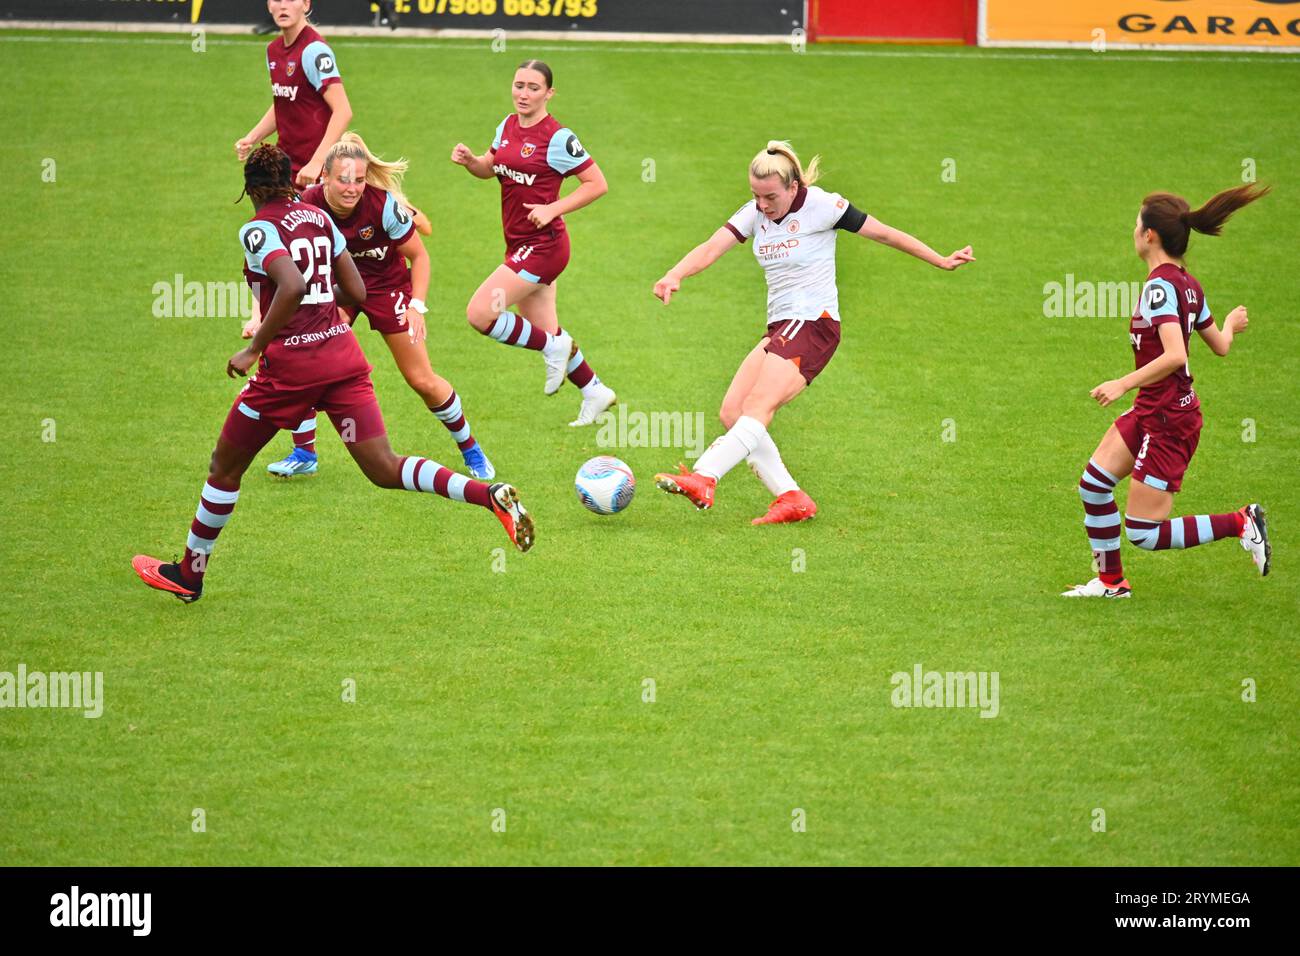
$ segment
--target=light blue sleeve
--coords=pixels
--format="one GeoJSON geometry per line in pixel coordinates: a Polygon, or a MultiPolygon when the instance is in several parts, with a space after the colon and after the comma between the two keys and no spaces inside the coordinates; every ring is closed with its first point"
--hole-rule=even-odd
{"type": "Polygon", "coordinates": [[[265,265],[277,250],[287,255],[288,251],[284,245],[275,226],[269,221],[255,220],[246,224],[241,228],[239,236],[249,271],[266,276],[265,265]]]}
{"type": "Polygon", "coordinates": [[[1158,324],[1156,320],[1162,318],[1169,321],[1179,322],[1179,305],[1176,291],[1171,283],[1160,277],[1149,281],[1144,287],[1139,308],[1140,317],[1151,324],[1158,324]]]}
{"type": "Polygon", "coordinates": [[[493,152],[497,151],[502,146],[502,135],[508,118],[503,119],[496,129],[491,148],[493,152]]]}
{"type": "Polygon", "coordinates": [[[566,127],[558,130],[553,135],[548,146],[547,160],[551,168],[563,175],[567,175],[590,158],[581,143],[571,129],[566,127]]]}
{"type": "Polygon", "coordinates": [[[404,240],[409,234],[412,227],[412,220],[409,210],[397,203],[392,194],[387,192],[382,217],[383,227],[390,239],[397,240],[404,240]]]}
{"type": "Polygon", "coordinates": [[[337,260],[346,250],[346,240],[331,216],[326,215],[326,218],[330,225],[333,237],[333,257],[337,260]]]}
{"type": "Polygon", "coordinates": [[[323,41],[317,40],[308,45],[302,52],[302,62],[306,77],[314,88],[319,91],[328,80],[342,80],[333,52],[323,41]]]}
{"type": "Polygon", "coordinates": [[[1202,303],[1202,307],[1194,327],[1197,329],[1201,329],[1213,324],[1213,317],[1208,305],[1208,300],[1203,298],[1202,303]]]}

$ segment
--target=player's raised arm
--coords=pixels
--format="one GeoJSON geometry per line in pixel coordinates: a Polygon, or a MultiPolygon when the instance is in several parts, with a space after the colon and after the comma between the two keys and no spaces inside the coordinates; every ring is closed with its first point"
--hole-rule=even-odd
{"type": "Polygon", "coordinates": [[[1177,370],[1186,366],[1187,360],[1186,346],[1179,325],[1175,322],[1158,324],[1158,335],[1163,351],[1160,356],[1117,380],[1109,380],[1098,385],[1089,394],[1104,408],[1135,388],[1140,388],[1163,380],[1177,370]]]}
{"type": "Polygon", "coordinates": [[[1222,329],[1217,328],[1211,317],[1207,323],[1198,328],[1198,333],[1214,353],[1221,357],[1226,356],[1230,349],[1235,335],[1246,330],[1249,322],[1247,310],[1244,304],[1232,310],[1225,320],[1222,329]]]}
{"type": "Polygon", "coordinates": [[[341,82],[336,82],[324,87],[320,93],[331,112],[325,132],[310,160],[297,175],[296,184],[304,188],[315,182],[320,176],[324,158],[330,147],[339,140],[352,121],[353,115],[349,100],[341,82]]]}
{"type": "Polygon", "coordinates": [[[236,141],[235,146],[236,156],[241,163],[245,162],[252,150],[258,143],[277,129],[274,104],[272,105],[254,127],[242,138],[236,141]]]}
{"type": "Polygon", "coordinates": [[[495,177],[492,168],[492,152],[489,151],[483,155],[476,155],[469,147],[462,143],[458,143],[453,149],[450,157],[452,162],[463,166],[474,176],[481,179],[490,179],[495,177]]]}
{"type": "Polygon", "coordinates": [[[679,290],[683,279],[701,272],[732,248],[739,244],[740,240],[729,226],[722,226],[708,240],[695,247],[659,280],[654,285],[653,294],[666,304],[670,303],[671,295],[679,290]]]}
{"type": "Polygon", "coordinates": [[[528,219],[540,229],[546,227],[555,217],[566,215],[588,205],[608,192],[608,184],[598,165],[592,163],[576,174],[581,185],[571,193],[551,203],[524,203],[522,207],[529,210],[528,219]]]}
{"type": "Polygon", "coordinates": [[[967,246],[946,257],[939,254],[923,242],[908,233],[885,224],[867,214],[861,227],[857,230],[858,234],[911,255],[936,267],[951,271],[966,263],[975,261],[971,246],[967,246]]]}

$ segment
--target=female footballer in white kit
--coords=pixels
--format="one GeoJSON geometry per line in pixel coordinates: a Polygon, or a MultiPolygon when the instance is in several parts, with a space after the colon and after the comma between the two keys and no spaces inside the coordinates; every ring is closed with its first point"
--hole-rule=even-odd
{"type": "Polygon", "coordinates": [[[719,417],[728,430],[697,460],[694,472],[655,475],[656,485],[669,493],[684,495],[701,510],[711,508],[717,481],[744,459],[776,497],[764,516],[754,519],[753,525],[802,521],[813,517],[818,507],[792,478],[767,430],[776,411],[804,390],[828,363],[838,345],[840,317],[835,272],[835,230],[851,231],[902,251],[949,272],[974,259],[970,245],[945,258],[914,237],[861,212],[840,195],[816,187],[820,157],[815,157],[805,171],[788,141],[771,141],[751,162],[748,172],[753,198],[707,240],[690,252],[655,284],[653,293],[667,305],[685,278],[701,272],[733,247],[753,237],[755,253],[768,285],[767,333],[740,365],[723,400],[719,417]]]}

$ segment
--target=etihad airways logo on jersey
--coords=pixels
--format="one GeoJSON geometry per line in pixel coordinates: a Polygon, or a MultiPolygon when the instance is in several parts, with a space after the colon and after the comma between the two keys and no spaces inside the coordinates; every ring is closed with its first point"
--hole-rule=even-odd
{"type": "Polygon", "coordinates": [[[520,184],[530,186],[534,184],[536,179],[536,174],[525,174],[510,168],[502,164],[496,164],[493,168],[494,174],[510,179],[520,184]]]}
{"type": "Polygon", "coordinates": [[[299,87],[273,83],[272,87],[273,91],[273,96],[288,99],[292,102],[296,100],[296,95],[298,91],[299,87]]]}
{"type": "Polygon", "coordinates": [[[791,251],[799,246],[800,242],[798,238],[790,238],[758,245],[756,250],[759,255],[765,258],[779,258],[789,256],[791,251]]]}

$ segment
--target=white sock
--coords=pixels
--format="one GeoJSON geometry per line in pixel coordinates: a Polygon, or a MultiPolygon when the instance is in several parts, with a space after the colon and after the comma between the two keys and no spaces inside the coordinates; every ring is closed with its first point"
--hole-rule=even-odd
{"type": "Polygon", "coordinates": [[[726,434],[717,439],[697,461],[694,471],[717,480],[755,451],[767,435],[765,426],[757,420],[748,416],[741,416],[726,434]]]}
{"type": "Polygon", "coordinates": [[[785,493],[800,489],[784,464],[777,447],[769,435],[765,433],[762,442],[749,456],[747,461],[751,468],[771,493],[778,497],[785,493]]]}

